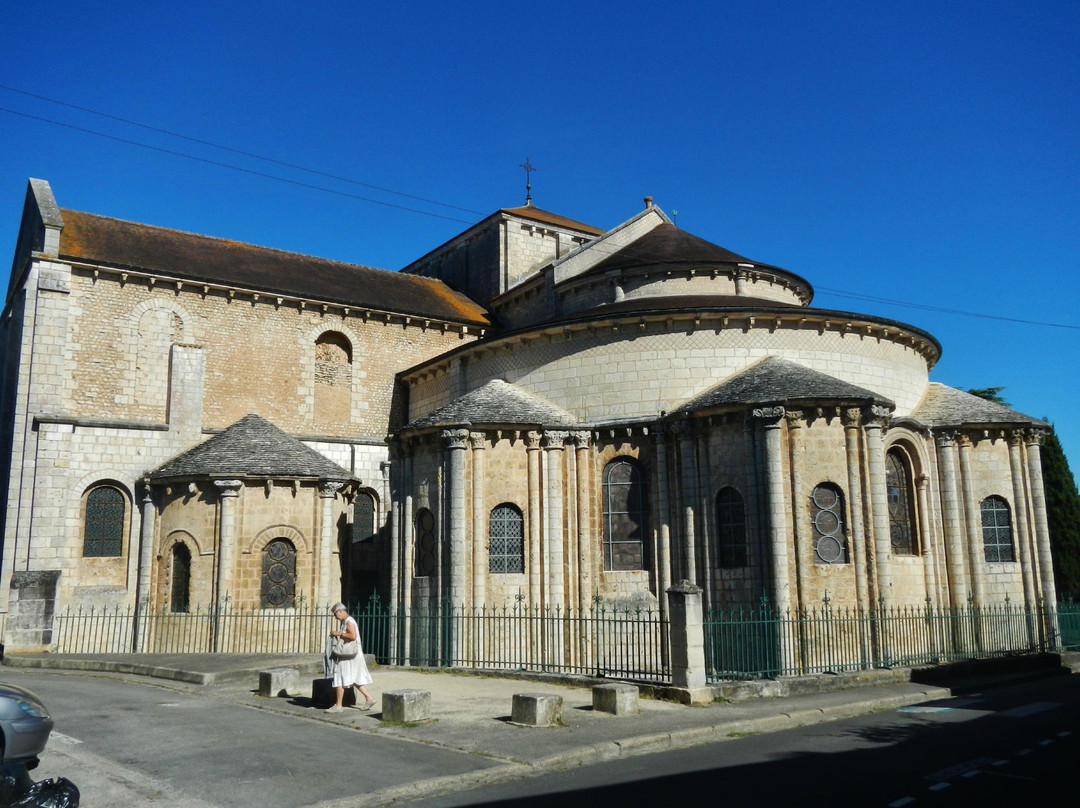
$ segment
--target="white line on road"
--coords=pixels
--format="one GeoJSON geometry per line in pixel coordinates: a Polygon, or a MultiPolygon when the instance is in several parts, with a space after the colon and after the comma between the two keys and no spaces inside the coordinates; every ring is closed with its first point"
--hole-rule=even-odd
{"type": "Polygon", "coordinates": [[[54,730],[50,734],[50,741],[70,746],[82,743],[82,741],[54,730]]]}

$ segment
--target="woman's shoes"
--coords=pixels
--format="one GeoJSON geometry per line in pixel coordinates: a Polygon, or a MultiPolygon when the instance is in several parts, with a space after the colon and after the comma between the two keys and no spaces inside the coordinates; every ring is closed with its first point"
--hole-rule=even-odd
{"type": "Polygon", "coordinates": [[[326,709],[325,712],[330,713],[338,713],[343,712],[343,708],[341,706],[335,705],[326,709]]]}
{"type": "Polygon", "coordinates": [[[375,704],[375,700],[368,700],[363,704],[358,707],[362,711],[367,711],[371,709],[375,704]]]}

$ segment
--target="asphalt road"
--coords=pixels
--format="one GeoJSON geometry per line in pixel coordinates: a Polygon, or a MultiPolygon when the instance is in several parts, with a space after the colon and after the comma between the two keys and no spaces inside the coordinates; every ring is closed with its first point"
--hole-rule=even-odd
{"type": "Polygon", "coordinates": [[[855,806],[870,808],[1000,806],[1015,807],[1060,799],[1076,791],[1073,769],[1080,753],[1080,677],[1060,677],[939,702],[727,742],[611,762],[417,802],[417,808],[442,808],[471,805],[559,806],[616,806],[624,808],[698,802],[731,806],[855,806]]]}
{"type": "Polygon", "coordinates": [[[495,765],[485,758],[389,738],[374,738],[333,723],[280,715],[234,704],[205,692],[186,692],[143,680],[88,677],[81,675],[4,670],[4,679],[28,687],[44,699],[57,723],[40,766],[30,774],[35,781],[64,775],[80,788],[83,808],[157,805],[172,808],[292,808],[330,802],[416,778],[421,779],[471,771],[495,765]]]}

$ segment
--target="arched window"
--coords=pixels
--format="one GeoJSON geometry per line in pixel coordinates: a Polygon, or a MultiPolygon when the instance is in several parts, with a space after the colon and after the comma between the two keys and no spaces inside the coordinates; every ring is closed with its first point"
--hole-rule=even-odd
{"type": "Polygon", "coordinates": [[[103,484],[91,488],[86,495],[84,502],[83,553],[84,557],[117,557],[122,555],[126,520],[126,495],[114,485],[103,484]]]}
{"type": "Polygon", "coordinates": [[[831,483],[821,483],[814,488],[811,499],[811,510],[815,556],[816,563],[826,564],[848,564],[848,552],[845,529],[843,497],[839,488],[831,483]]]}
{"type": "Polygon", "coordinates": [[[190,609],[191,552],[185,544],[178,543],[173,546],[172,553],[170,611],[174,613],[187,613],[190,609]]]}
{"type": "Polygon", "coordinates": [[[906,458],[898,449],[892,449],[887,453],[885,462],[886,484],[892,552],[897,555],[917,555],[919,547],[917,533],[911,472],[906,458]]]}
{"type": "Polygon", "coordinates": [[[645,568],[644,548],[647,525],[646,495],[642,472],[637,462],[629,458],[618,458],[605,467],[603,477],[603,535],[604,569],[611,571],[641,570],[645,568]]]}
{"type": "Polygon", "coordinates": [[[990,496],[981,501],[981,515],[985,561],[990,563],[1001,562],[1015,562],[1015,556],[1013,547],[1010,508],[1007,501],[999,496],[990,496]]]}
{"type": "Polygon", "coordinates": [[[421,509],[416,516],[416,543],[415,576],[420,577],[434,576],[436,569],[436,547],[435,520],[431,511],[427,509],[421,509]]]}
{"type": "Polygon", "coordinates": [[[353,354],[351,342],[343,333],[328,331],[318,337],[315,344],[315,417],[319,422],[346,423],[350,421],[351,415],[353,374],[352,369],[353,354]]]}
{"type": "Polygon", "coordinates": [[[262,556],[261,607],[265,609],[293,607],[295,598],[296,566],[296,548],[288,539],[278,538],[271,541],[265,546],[262,556]]]}
{"type": "Polygon", "coordinates": [[[730,487],[724,487],[718,493],[716,499],[716,521],[718,560],[720,568],[734,568],[748,566],[748,546],[743,499],[739,492],[730,487]]]}
{"type": "Polygon", "coordinates": [[[356,496],[353,505],[352,543],[356,543],[369,540],[374,538],[376,531],[376,505],[374,495],[367,491],[359,491],[356,496]]]}
{"type": "Polygon", "coordinates": [[[514,504],[503,503],[492,510],[489,521],[489,573],[524,573],[524,522],[522,512],[514,504]]]}

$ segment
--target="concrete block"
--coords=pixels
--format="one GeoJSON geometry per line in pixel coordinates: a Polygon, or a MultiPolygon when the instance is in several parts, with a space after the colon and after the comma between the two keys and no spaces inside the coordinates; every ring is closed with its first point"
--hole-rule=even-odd
{"type": "Polygon", "coordinates": [[[384,692],[382,696],[382,720],[405,723],[431,720],[431,696],[430,691],[411,689],[384,692]]]}
{"type": "Polygon", "coordinates": [[[635,715],[639,712],[638,705],[639,691],[637,686],[623,683],[607,683],[592,687],[592,702],[594,711],[608,713],[616,716],[635,715]]]}
{"type": "Polygon", "coordinates": [[[561,725],[562,715],[562,697],[550,694],[528,693],[522,693],[513,695],[511,719],[514,723],[530,726],[548,727],[561,725]]]}
{"type": "MultiPolygon", "coordinates": [[[[324,709],[334,705],[336,701],[336,690],[333,685],[333,680],[329,678],[319,678],[312,681],[312,702],[314,707],[324,709]]],[[[352,686],[344,690],[343,705],[347,707],[353,706],[356,701],[356,691],[352,686]]]]}
{"type": "Polygon", "coordinates": [[[266,697],[299,696],[300,690],[299,670],[287,668],[260,671],[259,678],[259,686],[258,695],[266,697]]]}

